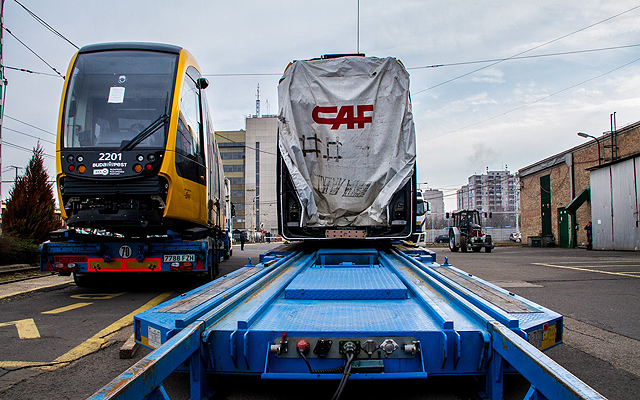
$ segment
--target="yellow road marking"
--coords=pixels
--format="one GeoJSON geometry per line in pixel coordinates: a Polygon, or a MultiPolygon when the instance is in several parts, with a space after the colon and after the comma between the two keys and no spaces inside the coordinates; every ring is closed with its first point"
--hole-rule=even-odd
{"type": "Polygon", "coordinates": [[[58,314],[64,312],[73,310],[93,304],[94,303],[88,302],[79,302],[81,303],[77,303],[47,311],[41,312],[41,314],[58,314]]]}
{"type": "Polygon", "coordinates": [[[14,325],[16,328],[20,339],[34,339],[41,338],[37,327],[33,319],[27,319],[12,321],[10,322],[0,323],[0,327],[5,326],[9,326],[14,325]]]}
{"type": "Polygon", "coordinates": [[[606,261],[563,261],[562,264],[600,264],[601,267],[617,267],[615,266],[624,267],[640,267],[637,261],[627,260],[629,261],[618,260],[616,261],[610,260],[606,261]]]}
{"type": "MultiPolygon", "coordinates": [[[[108,342],[112,335],[121,329],[133,323],[133,317],[137,314],[142,312],[161,303],[173,293],[171,292],[166,292],[157,296],[142,306],[103,329],[87,340],[54,360],[54,363],[67,363],[73,361],[100,349],[105,344],[108,342]]],[[[59,367],[62,364],[58,364],[53,367],[59,367]]]]}
{"type": "Polygon", "coordinates": [[[575,270],[587,272],[591,272],[605,274],[621,276],[625,276],[629,277],[640,278],[640,276],[622,272],[615,272],[598,270],[587,268],[575,267],[558,265],[542,263],[532,263],[533,265],[537,265],[555,268],[575,270]]]}
{"type": "Polygon", "coordinates": [[[128,292],[122,292],[120,293],[107,294],[97,293],[91,293],[81,294],[71,295],[70,297],[78,299],[95,300],[106,300],[114,298],[122,295],[128,292]]]}
{"type": "Polygon", "coordinates": [[[52,285],[40,286],[16,292],[8,293],[9,294],[0,295],[0,299],[11,297],[18,295],[35,291],[46,288],[50,288],[54,287],[67,285],[74,284],[73,280],[70,282],[65,282],[53,284],[52,285]]]}
{"type": "Polygon", "coordinates": [[[111,337],[119,330],[133,323],[133,316],[159,304],[171,296],[172,292],[166,292],[157,296],[142,306],[103,329],[87,340],[56,359],[52,362],[5,361],[0,361],[0,368],[14,368],[29,367],[47,370],[55,370],[68,364],[99,349],[108,342],[111,337]]]}

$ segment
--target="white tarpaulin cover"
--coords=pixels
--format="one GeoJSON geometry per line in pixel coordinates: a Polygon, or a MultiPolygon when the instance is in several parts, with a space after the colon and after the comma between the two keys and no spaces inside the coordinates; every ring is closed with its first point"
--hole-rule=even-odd
{"type": "Polygon", "coordinates": [[[279,148],[291,176],[304,211],[303,225],[314,227],[345,226],[380,226],[388,224],[387,207],[394,193],[403,187],[412,176],[416,154],[415,134],[409,94],[409,74],[395,58],[379,58],[350,56],[323,60],[295,61],[285,72],[278,87],[279,105],[279,148]]]}

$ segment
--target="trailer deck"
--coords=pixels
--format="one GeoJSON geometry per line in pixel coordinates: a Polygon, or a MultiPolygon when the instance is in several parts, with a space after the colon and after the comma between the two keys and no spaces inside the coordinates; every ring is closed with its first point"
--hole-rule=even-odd
{"type": "Polygon", "coordinates": [[[422,248],[400,245],[377,248],[311,248],[302,246],[283,246],[261,255],[259,264],[247,266],[136,316],[135,333],[137,342],[156,350],[98,393],[94,398],[113,398],[133,390],[136,398],[163,393],[162,380],[175,370],[191,371],[191,399],[205,398],[210,389],[206,385],[206,374],[234,374],[257,375],[265,379],[345,380],[345,369],[349,371],[348,379],[423,379],[430,376],[471,375],[485,376],[484,398],[502,399],[502,374],[520,372],[533,384],[527,398],[603,398],[540,352],[562,342],[562,316],[552,311],[453,267],[445,260],[443,264],[436,263],[436,254],[422,248]]]}

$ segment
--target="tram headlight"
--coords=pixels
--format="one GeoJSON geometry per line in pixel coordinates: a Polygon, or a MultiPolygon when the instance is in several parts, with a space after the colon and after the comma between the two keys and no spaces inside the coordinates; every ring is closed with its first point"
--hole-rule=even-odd
{"type": "Polygon", "coordinates": [[[144,156],[142,154],[138,154],[136,158],[138,162],[143,162],[144,160],[144,156]]]}

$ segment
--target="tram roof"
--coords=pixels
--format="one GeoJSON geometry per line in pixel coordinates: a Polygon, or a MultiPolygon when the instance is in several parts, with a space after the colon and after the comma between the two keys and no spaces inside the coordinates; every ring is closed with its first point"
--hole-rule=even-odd
{"type": "Polygon", "coordinates": [[[84,46],[79,50],[79,53],[86,53],[110,50],[138,50],[155,51],[179,54],[183,47],[168,44],[141,42],[113,42],[111,43],[104,43],[92,44],[84,46]]]}

